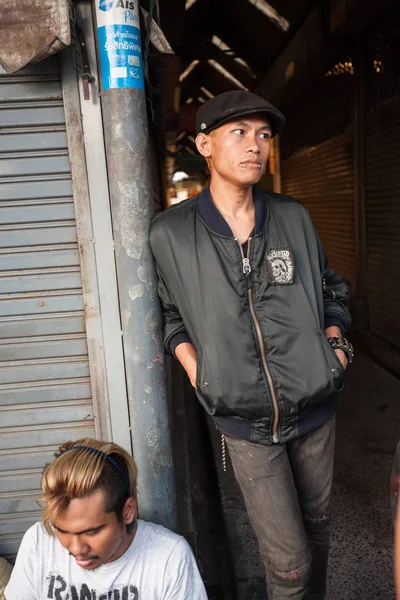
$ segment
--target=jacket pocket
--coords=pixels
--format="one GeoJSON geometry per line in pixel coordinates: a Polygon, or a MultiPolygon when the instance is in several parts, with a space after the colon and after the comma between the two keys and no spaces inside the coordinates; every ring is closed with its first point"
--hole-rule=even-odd
{"type": "Polygon", "coordinates": [[[321,340],[322,346],[322,351],[326,360],[328,368],[330,372],[330,377],[333,383],[334,387],[333,391],[340,392],[343,388],[343,383],[344,369],[334,349],[332,348],[327,339],[324,332],[321,329],[319,332],[321,340]]]}
{"type": "Polygon", "coordinates": [[[202,386],[202,380],[203,358],[203,351],[201,347],[198,347],[197,350],[196,372],[196,388],[200,393],[202,386]]]}
{"type": "Polygon", "coordinates": [[[212,396],[212,387],[208,378],[211,370],[207,366],[206,354],[200,346],[197,353],[196,387],[196,394],[201,404],[208,414],[213,415],[216,411],[216,405],[217,399],[212,396]]]}
{"type": "Polygon", "coordinates": [[[203,406],[207,413],[211,415],[215,413],[215,407],[213,403],[208,396],[209,396],[209,386],[205,376],[205,362],[203,349],[199,347],[197,354],[196,379],[196,394],[200,402],[203,406]]]}

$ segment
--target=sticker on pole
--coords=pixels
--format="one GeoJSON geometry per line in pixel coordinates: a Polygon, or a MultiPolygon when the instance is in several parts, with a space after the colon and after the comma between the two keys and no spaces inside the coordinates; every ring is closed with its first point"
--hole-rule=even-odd
{"type": "Polygon", "coordinates": [[[102,77],[102,89],[129,88],[144,89],[144,81],[139,20],[139,0],[97,0],[97,8],[96,12],[97,20],[100,60],[102,77]]]}

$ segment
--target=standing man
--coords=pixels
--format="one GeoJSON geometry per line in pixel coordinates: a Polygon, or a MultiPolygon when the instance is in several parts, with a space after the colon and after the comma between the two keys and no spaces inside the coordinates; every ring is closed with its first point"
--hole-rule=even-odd
{"type": "Polygon", "coordinates": [[[160,526],[137,519],[136,493],[137,471],[133,458],[118,445],[91,439],[82,439],[73,443],[69,442],[59,449],[58,457],[46,468],[42,480],[44,508],[43,521],[32,526],[24,536],[10,580],[5,590],[6,600],[138,600],[208,600],[190,547],[183,538],[160,526]]]}
{"type": "Polygon", "coordinates": [[[255,187],[265,171],[270,151],[271,138],[282,130],[285,119],[277,109],[260,97],[246,91],[232,91],[209,100],[198,110],[196,145],[211,169],[211,184],[198,195],[158,215],[152,224],[151,243],[159,275],[159,295],[163,306],[166,348],[183,364],[200,401],[226,439],[236,478],[243,494],[265,567],[270,600],[324,599],[325,595],[327,560],[329,549],[329,503],[332,479],[337,394],[342,389],[344,371],[353,354],[352,347],[342,335],[351,322],[346,307],[347,289],[342,279],[327,267],[323,249],[306,210],[293,198],[273,193],[263,193],[255,187]]]}

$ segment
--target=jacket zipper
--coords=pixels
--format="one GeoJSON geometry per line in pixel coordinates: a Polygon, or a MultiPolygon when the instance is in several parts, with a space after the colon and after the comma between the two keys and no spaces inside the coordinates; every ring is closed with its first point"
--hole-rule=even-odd
{"type": "Polygon", "coordinates": [[[251,242],[252,238],[250,236],[248,240],[247,256],[245,257],[242,245],[236,240],[239,246],[242,262],[242,268],[245,278],[249,304],[251,317],[255,327],[260,349],[261,357],[263,366],[268,383],[273,402],[274,410],[273,433],[273,443],[279,443],[278,431],[279,417],[279,407],[273,381],[271,372],[267,363],[265,348],[260,324],[254,308],[253,291],[252,285],[249,287],[247,283],[249,274],[251,273],[250,256],[251,242]]]}

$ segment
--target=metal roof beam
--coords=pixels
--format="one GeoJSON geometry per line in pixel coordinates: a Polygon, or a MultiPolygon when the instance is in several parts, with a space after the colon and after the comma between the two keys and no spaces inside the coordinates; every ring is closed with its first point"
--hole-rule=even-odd
{"type": "Polygon", "coordinates": [[[233,75],[226,69],[217,61],[213,59],[210,59],[206,62],[213,68],[224,78],[229,81],[232,87],[241,89],[248,90],[247,86],[246,86],[233,75]]]}
{"type": "Polygon", "coordinates": [[[212,44],[212,58],[216,61],[232,75],[236,79],[246,88],[251,88],[254,84],[254,80],[249,73],[245,68],[240,66],[228,53],[223,51],[219,48],[216,45],[212,44]]]}
{"type": "Polygon", "coordinates": [[[290,24],[288,20],[284,17],[270,4],[264,0],[247,0],[261,12],[275,25],[285,33],[289,30],[290,24]]]}

